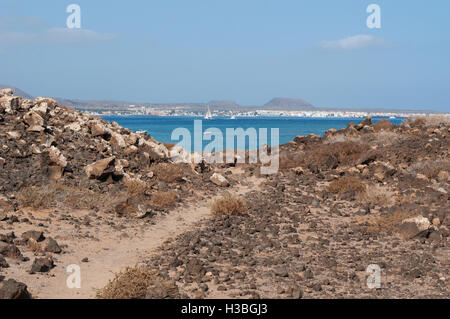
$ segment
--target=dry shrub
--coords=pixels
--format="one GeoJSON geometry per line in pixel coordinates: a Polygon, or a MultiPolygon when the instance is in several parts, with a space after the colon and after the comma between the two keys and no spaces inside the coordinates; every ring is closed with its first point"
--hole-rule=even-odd
{"type": "Polygon", "coordinates": [[[178,199],[178,197],[175,191],[170,191],[166,192],[157,192],[152,194],[151,204],[154,206],[163,208],[170,207],[174,206],[176,203],[178,199]]]}
{"type": "Polygon", "coordinates": [[[366,231],[373,233],[383,231],[390,233],[397,229],[401,225],[402,221],[408,218],[414,217],[418,215],[417,213],[410,211],[401,210],[397,210],[396,212],[383,214],[381,216],[372,218],[368,227],[366,231]]]}
{"type": "Polygon", "coordinates": [[[337,180],[332,181],[329,185],[328,187],[328,191],[332,193],[343,193],[350,190],[357,194],[363,193],[366,192],[366,186],[364,182],[358,178],[356,177],[349,176],[345,176],[337,180]]]}
{"type": "Polygon", "coordinates": [[[31,238],[27,241],[28,248],[33,252],[36,253],[42,252],[42,247],[40,243],[39,243],[35,240],[31,238]]]}
{"type": "Polygon", "coordinates": [[[369,142],[371,142],[378,145],[388,145],[397,144],[402,142],[408,138],[404,135],[400,133],[391,131],[381,131],[370,135],[369,140],[369,142]]]}
{"type": "Polygon", "coordinates": [[[154,172],[159,180],[169,183],[170,183],[181,180],[183,176],[183,168],[182,164],[162,163],[158,163],[154,168],[154,172]]]}
{"type": "Polygon", "coordinates": [[[46,209],[58,207],[76,209],[99,209],[104,207],[105,200],[104,195],[85,188],[79,187],[56,184],[47,184],[49,185],[37,186],[31,186],[23,188],[19,191],[18,198],[19,204],[23,207],[29,207],[35,209],[46,209]]]}
{"type": "Polygon", "coordinates": [[[450,171],[450,160],[429,160],[415,163],[408,167],[407,170],[409,173],[416,174],[421,174],[425,175],[429,179],[436,179],[438,175],[441,171],[450,171]]]}
{"type": "Polygon", "coordinates": [[[211,212],[216,215],[235,215],[243,213],[247,211],[248,207],[246,202],[243,198],[226,193],[224,196],[213,201],[211,205],[211,212]]]}
{"type": "Polygon", "coordinates": [[[389,188],[374,184],[376,185],[368,185],[365,191],[358,194],[357,198],[359,202],[371,205],[372,206],[382,206],[387,207],[391,206],[395,204],[394,194],[389,188]]]}
{"type": "Polygon", "coordinates": [[[161,279],[153,272],[144,267],[134,266],[136,267],[128,267],[123,271],[116,274],[114,279],[110,280],[108,284],[103,288],[97,291],[96,297],[100,299],[140,299],[145,298],[148,288],[158,282],[163,283],[161,279]]]}
{"type": "Polygon", "coordinates": [[[279,168],[282,169],[294,168],[299,166],[303,163],[302,158],[304,156],[304,152],[303,151],[299,151],[293,152],[282,150],[279,155],[279,168]]]}
{"type": "Polygon", "coordinates": [[[324,165],[328,166],[327,162],[332,158],[340,164],[345,165],[354,165],[359,160],[362,155],[368,148],[367,146],[358,142],[335,142],[337,143],[326,144],[322,144],[309,150],[304,157],[304,165],[315,164],[324,165]]]}
{"type": "Polygon", "coordinates": [[[445,126],[447,127],[450,126],[450,115],[446,114],[441,114],[433,115],[435,114],[431,115],[430,115],[419,117],[408,118],[407,120],[410,124],[412,126],[424,126],[428,128],[438,127],[445,126]]]}
{"type": "Polygon", "coordinates": [[[137,178],[130,178],[124,180],[124,184],[127,188],[127,190],[128,194],[133,195],[143,195],[146,191],[148,187],[147,183],[137,178]]]}
{"type": "Polygon", "coordinates": [[[325,144],[330,144],[346,142],[357,143],[361,143],[362,141],[361,137],[355,137],[347,136],[343,134],[335,134],[337,135],[332,135],[327,137],[324,141],[325,144]]]}
{"type": "Polygon", "coordinates": [[[386,119],[383,119],[379,121],[372,126],[374,130],[374,131],[378,132],[384,130],[389,131],[387,130],[391,130],[393,126],[391,122],[390,121],[386,119]]]}
{"type": "Polygon", "coordinates": [[[424,118],[411,118],[413,119],[408,119],[408,124],[409,122],[410,126],[415,127],[420,127],[424,126],[426,122],[424,118]]]}

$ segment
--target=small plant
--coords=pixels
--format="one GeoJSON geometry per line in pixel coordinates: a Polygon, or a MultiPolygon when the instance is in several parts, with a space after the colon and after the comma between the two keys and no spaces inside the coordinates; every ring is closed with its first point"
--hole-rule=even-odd
{"type": "Polygon", "coordinates": [[[128,194],[133,195],[143,195],[147,189],[148,185],[143,181],[137,178],[136,178],[125,179],[124,183],[127,188],[127,190],[128,194]]]}
{"type": "Polygon", "coordinates": [[[181,180],[183,176],[183,168],[181,164],[163,163],[158,163],[154,168],[154,172],[159,180],[169,183],[170,183],[181,180]]]}
{"type": "Polygon", "coordinates": [[[166,192],[157,192],[152,194],[151,204],[154,206],[158,207],[163,208],[171,207],[175,205],[178,199],[178,197],[175,191],[170,191],[166,192]]]}
{"type": "Polygon", "coordinates": [[[358,194],[357,198],[359,202],[373,206],[382,206],[387,207],[391,206],[395,204],[394,193],[387,188],[379,185],[368,185],[365,191],[358,194]]]}
{"type": "Polygon", "coordinates": [[[18,201],[21,206],[36,209],[46,209],[60,207],[60,208],[83,209],[98,209],[105,208],[104,195],[82,187],[71,186],[56,184],[49,184],[47,185],[23,187],[18,194],[18,201]]]}
{"type": "Polygon", "coordinates": [[[144,267],[134,266],[136,267],[128,267],[123,271],[115,274],[115,278],[109,281],[109,282],[104,288],[97,291],[96,296],[99,299],[142,299],[146,297],[149,289],[153,286],[164,286],[164,291],[169,291],[173,294],[169,296],[158,295],[159,298],[176,298],[177,288],[172,283],[164,281],[157,276],[156,272],[150,270],[144,267]]]}
{"type": "Polygon", "coordinates": [[[365,193],[366,191],[366,186],[364,182],[358,178],[354,177],[345,176],[337,180],[332,181],[328,187],[328,191],[332,193],[343,193],[350,190],[357,194],[365,193]]]}
{"type": "Polygon", "coordinates": [[[235,215],[243,213],[247,211],[248,207],[246,202],[243,198],[232,195],[228,193],[221,197],[215,200],[211,205],[211,212],[216,215],[235,215]]]}
{"type": "Polygon", "coordinates": [[[416,216],[417,216],[417,213],[410,211],[401,210],[397,210],[396,212],[383,214],[381,216],[374,218],[369,222],[370,224],[367,229],[368,232],[373,233],[383,231],[391,233],[400,226],[403,220],[416,216]]]}

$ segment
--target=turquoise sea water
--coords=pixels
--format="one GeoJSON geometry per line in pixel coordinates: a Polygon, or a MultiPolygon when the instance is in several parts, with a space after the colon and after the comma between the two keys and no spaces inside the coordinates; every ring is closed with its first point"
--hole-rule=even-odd
{"type": "MultiPolygon", "coordinates": [[[[194,120],[202,120],[203,132],[207,131],[211,128],[218,128],[225,137],[225,128],[255,128],[258,132],[260,128],[268,128],[268,133],[267,144],[271,144],[270,132],[270,128],[279,128],[279,144],[283,144],[293,140],[297,135],[307,135],[313,133],[319,135],[323,135],[328,129],[333,128],[338,129],[346,127],[348,123],[352,121],[356,123],[364,119],[362,118],[264,118],[259,117],[230,119],[228,118],[216,118],[209,120],[203,120],[202,118],[186,117],[169,117],[147,116],[103,116],[102,118],[108,121],[114,121],[121,125],[134,131],[145,131],[157,140],[166,143],[177,143],[178,141],[171,140],[171,135],[174,129],[179,128],[185,128],[189,130],[193,139],[194,131],[194,120]]],[[[400,124],[403,118],[389,119],[394,124],[400,124]]],[[[383,118],[373,118],[374,122],[378,121],[383,118]]],[[[207,145],[210,141],[204,141],[203,146],[207,145]]]]}

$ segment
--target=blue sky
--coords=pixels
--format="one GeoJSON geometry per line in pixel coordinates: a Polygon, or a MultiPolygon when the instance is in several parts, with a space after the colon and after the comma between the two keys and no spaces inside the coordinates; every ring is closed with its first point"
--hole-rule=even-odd
{"type": "Polygon", "coordinates": [[[368,107],[430,109],[450,112],[450,1],[380,0],[306,0],[240,0],[176,0],[143,1],[70,0],[11,1],[0,0],[0,83],[14,85],[33,95],[88,99],[108,99],[144,102],[204,102],[214,99],[231,99],[243,105],[260,105],[275,97],[303,98],[316,106],[331,107],[368,107]],[[69,30],[66,26],[66,7],[73,2],[81,7],[81,30],[69,30]],[[381,29],[368,29],[366,8],[371,2],[381,6],[381,29]]]}

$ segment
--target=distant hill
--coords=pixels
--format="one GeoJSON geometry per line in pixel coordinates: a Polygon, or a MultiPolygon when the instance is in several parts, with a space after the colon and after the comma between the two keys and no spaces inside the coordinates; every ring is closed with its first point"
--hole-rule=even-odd
{"type": "Polygon", "coordinates": [[[274,98],[263,106],[267,109],[270,108],[274,109],[293,110],[314,110],[316,109],[313,105],[302,99],[287,98],[283,98],[277,97],[278,98],[274,98]]]}
{"type": "Polygon", "coordinates": [[[0,84],[0,89],[11,88],[16,96],[21,96],[23,98],[33,100],[34,98],[34,97],[23,91],[13,86],[9,85],[4,85],[0,84]]]}
{"type": "Polygon", "coordinates": [[[207,103],[211,108],[224,109],[228,109],[239,108],[239,104],[236,103],[236,102],[229,100],[212,100],[207,103]]]}

